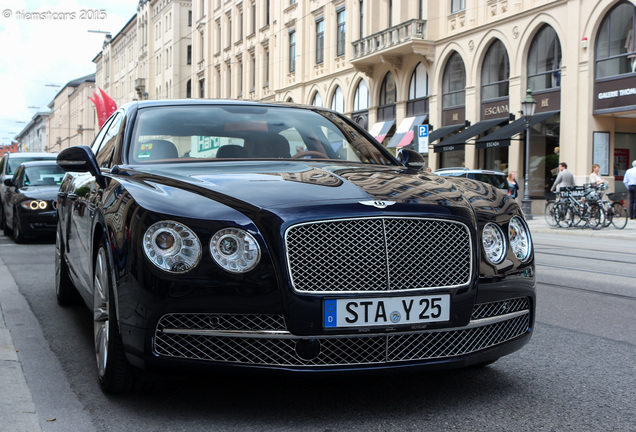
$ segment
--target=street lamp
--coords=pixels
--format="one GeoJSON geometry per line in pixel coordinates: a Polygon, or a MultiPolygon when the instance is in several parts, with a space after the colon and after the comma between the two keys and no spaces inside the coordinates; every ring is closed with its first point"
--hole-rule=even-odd
{"type": "Polygon", "coordinates": [[[529,196],[529,161],[530,139],[530,123],[536,107],[536,101],[532,96],[532,90],[528,87],[526,97],[522,102],[522,113],[524,117],[526,129],[525,144],[524,188],[524,195],[522,201],[522,210],[527,220],[528,219],[532,219],[532,202],[529,196]]]}

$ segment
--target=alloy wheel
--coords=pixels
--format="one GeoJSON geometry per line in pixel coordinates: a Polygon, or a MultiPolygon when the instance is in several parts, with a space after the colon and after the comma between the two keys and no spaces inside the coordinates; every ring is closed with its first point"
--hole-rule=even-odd
{"type": "Polygon", "coordinates": [[[96,358],[99,377],[105,377],[108,358],[109,336],[109,283],[107,259],[105,249],[100,247],[97,257],[95,268],[93,305],[94,323],[94,337],[96,358]]]}

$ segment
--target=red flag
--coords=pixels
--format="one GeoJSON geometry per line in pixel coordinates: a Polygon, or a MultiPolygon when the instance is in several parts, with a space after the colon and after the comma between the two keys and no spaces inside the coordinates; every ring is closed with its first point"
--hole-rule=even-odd
{"type": "Polygon", "coordinates": [[[107,119],[108,117],[106,114],[104,103],[100,97],[93,91],[93,98],[89,97],[90,100],[95,104],[98,121],[99,128],[101,128],[107,119]]]}
{"type": "Polygon", "coordinates": [[[117,109],[117,106],[113,99],[100,88],[99,90],[101,94],[106,113],[106,118],[110,117],[117,109]]]}

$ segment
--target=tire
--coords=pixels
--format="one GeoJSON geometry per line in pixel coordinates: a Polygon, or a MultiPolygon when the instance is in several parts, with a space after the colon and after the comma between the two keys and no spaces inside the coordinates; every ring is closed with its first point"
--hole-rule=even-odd
{"type": "Polygon", "coordinates": [[[615,228],[619,229],[623,229],[627,224],[628,219],[627,212],[624,206],[619,202],[613,202],[609,210],[612,212],[612,218],[611,222],[615,228]]]}
{"type": "Polygon", "coordinates": [[[2,228],[4,235],[8,236],[12,235],[12,229],[10,229],[6,220],[6,217],[4,213],[4,208],[2,208],[2,222],[3,220],[2,228]]]}
{"type": "Polygon", "coordinates": [[[604,227],[605,219],[605,214],[604,209],[600,206],[595,203],[589,206],[589,211],[590,217],[588,222],[592,228],[596,230],[600,229],[604,227]]]}
{"type": "Polygon", "coordinates": [[[100,242],[94,265],[93,302],[94,338],[98,377],[101,388],[106,392],[115,393],[121,393],[131,391],[135,384],[136,376],[125,355],[123,344],[117,321],[112,280],[111,276],[112,272],[108,257],[108,250],[103,238],[100,242]]]}
{"type": "Polygon", "coordinates": [[[545,209],[545,217],[546,221],[550,227],[556,227],[558,224],[558,216],[556,212],[557,212],[558,207],[555,203],[551,201],[546,204],[545,209]]]}
{"type": "Polygon", "coordinates": [[[4,230],[5,226],[5,221],[4,208],[2,203],[0,201],[0,229],[4,230]]]}
{"type": "Polygon", "coordinates": [[[66,306],[78,304],[80,301],[79,293],[73,284],[69,276],[69,270],[63,254],[63,246],[61,242],[61,235],[58,228],[56,235],[55,256],[55,284],[57,303],[61,306],[66,306]]]}
{"type": "Polygon", "coordinates": [[[25,243],[26,239],[21,224],[21,223],[17,209],[14,209],[13,226],[13,237],[15,242],[19,244],[25,243]]]}

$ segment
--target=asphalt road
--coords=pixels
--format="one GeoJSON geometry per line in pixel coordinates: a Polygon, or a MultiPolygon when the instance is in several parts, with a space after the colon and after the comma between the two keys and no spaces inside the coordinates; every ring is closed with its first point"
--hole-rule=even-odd
{"type": "Polygon", "coordinates": [[[95,377],[91,313],[84,307],[59,308],[55,300],[53,276],[54,244],[44,241],[19,246],[0,234],[0,256],[15,280],[20,294],[2,304],[6,322],[23,366],[43,431],[232,431],[236,430],[325,431],[632,431],[636,430],[636,256],[633,241],[544,234],[536,234],[538,289],[538,312],[534,338],[525,348],[485,368],[425,374],[357,375],[326,377],[250,375],[244,376],[170,377],[151,388],[121,397],[101,393],[95,377]]]}

